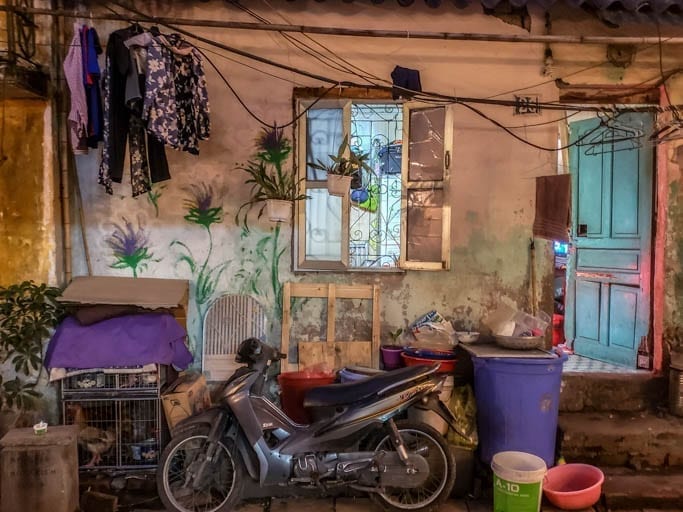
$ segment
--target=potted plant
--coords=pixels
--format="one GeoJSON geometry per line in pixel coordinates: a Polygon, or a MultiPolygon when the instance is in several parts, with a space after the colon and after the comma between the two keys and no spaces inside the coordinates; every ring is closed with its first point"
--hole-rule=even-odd
{"type": "Polygon", "coordinates": [[[373,173],[372,168],[368,165],[369,153],[358,153],[349,148],[348,139],[346,135],[339,147],[336,155],[328,155],[331,162],[327,164],[320,160],[313,162],[308,162],[309,167],[327,172],[327,186],[329,194],[335,196],[343,196],[348,194],[350,189],[352,179],[360,174],[361,170],[373,173]]]}
{"type": "Polygon", "coordinates": [[[236,167],[249,175],[244,183],[252,185],[251,192],[251,198],[241,206],[237,213],[236,220],[239,225],[240,215],[244,212],[243,226],[247,227],[247,215],[253,206],[262,203],[258,216],[260,217],[265,211],[270,220],[277,222],[286,222],[291,220],[293,202],[306,199],[306,195],[301,193],[301,183],[305,178],[297,179],[293,168],[285,168],[285,164],[292,150],[291,142],[283,135],[283,130],[276,127],[265,127],[256,139],[256,151],[247,162],[236,167]]]}
{"type": "Polygon", "coordinates": [[[3,373],[0,373],[0,412],[12,414],[20,414],[35,407],[36,401],[42,394],[35,388],[42,373],[44,341],[50,336],[50,330],[58,324],[64,313],[63,307],[55,300],[61,293],[60,289],[43,284],[39,285],[31,281],[0,288],[0,363],[11,363],[3,367],[3,373]]]}

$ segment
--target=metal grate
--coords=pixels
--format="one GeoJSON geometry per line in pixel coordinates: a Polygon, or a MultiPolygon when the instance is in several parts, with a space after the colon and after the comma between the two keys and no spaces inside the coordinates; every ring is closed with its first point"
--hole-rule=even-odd
{"type": "Polygon", "coordinates": [[[160,391],[167,378],[167,366],[160,365],[153,371],[141,372],[139,368],[83,371],[61,381],[63,424],[75,424],[79,426],[78,447],[79,465],[81,469],[95,468],[124,470],[129,469],[152,468],[156,466],[159,454],[168,436],[160,404],[160,391]]]}
{"type": "Polygon", "coordinates": [[[234,354],[242,340],[251,337],[265,339],[267,324],[267,318],[263,308],[256,300],[249,296],[241,295],[224,295],[213,302],[206,314],[204,325],[204,350],[206,355],[217,355],[234,354]]]}

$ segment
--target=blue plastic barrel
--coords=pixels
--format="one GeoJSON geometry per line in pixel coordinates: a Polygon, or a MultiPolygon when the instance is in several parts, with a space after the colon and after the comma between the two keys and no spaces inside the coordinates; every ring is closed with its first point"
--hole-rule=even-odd
{"type": "Polygon", "coordinates": [[[476,399],[480,455],[483,462],[489,464],[496,453],[506,451],[519,451],[533,454],[545,460],[547,467],[553,466],[555,458],[555,446],[559,407],[559,399],[563,364],[567,359],[567,355],[563,354],[555,359],[507,358],[473,358],[475,395],[476,399]]]}

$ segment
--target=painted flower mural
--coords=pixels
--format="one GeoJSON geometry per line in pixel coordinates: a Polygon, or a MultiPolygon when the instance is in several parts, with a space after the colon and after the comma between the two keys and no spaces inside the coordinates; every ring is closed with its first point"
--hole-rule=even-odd
{"type": "MultiPolygon", "coordinates": [[[[177,240],[173,241],[170,245],[179,251],[178,262],[186,264],[193,278],[192,291],[193,298],[197,309],[199,326],[198,332],[202,333],[202,325],[206,310],[217,289],[221,277],[229,262],[223,262],[213,266],[209,265],[213,250],[213,235],[211,229],[212,225],[221,223],[223,219],[223,209],[211,186],[204,183],[199,183],[186,189],[188,196],[184,202],[186,213],[183,218],[188,222],[200,226],[206,230],[208,237],[208,245],[206,254],[203,260],[199,261],[187,243],[177,240]]],[[[195,354],[202,350],[197,341],[192,342],[195,354]]]]}
{"type": "Polygon", "coordinates": [[[128,268],[132,270],[133,277],[138,277],[138,273],[146,269],[148,261],[154,257],[149,248],[149,239],[139,218],[137,229],[127,218],[123,217],[123,224],[114,224],[114,229],[110,236],[106,239],[106,243],[113,251],[114,262],[110,266],[111,268],[120,269],[128,268]]]}

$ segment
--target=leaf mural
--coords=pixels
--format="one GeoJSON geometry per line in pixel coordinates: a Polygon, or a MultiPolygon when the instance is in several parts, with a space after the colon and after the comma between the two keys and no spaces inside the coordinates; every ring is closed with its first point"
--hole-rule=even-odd
{"type": "Polygon", "coordinates": [[[153,207],[155,211],[155,217],[159,218],[159,206],[158,202],[163,192],[166,187],[165,183],[164,185],[153,185],[151,189],[148,191],[147,196],[148,201],[153,207]]]}
{"type": "MultiPolygon", "coordinates": [[[[177,264],[186,264],[193,278],[192,295],[197,308],[199,327],[199,333],[203,332],[203,323],[207,306],[215,294],[222,275],[230,262],[226,261],[213,266],[209,265],[213,250],[213,236],[211,230],[212,225],[221,223],[223,219],[223,208],[215,197],[213,188],[205,183],[199,183],[186,189],[189,195],[183,203],[187,212],[184,218],[187,222],[203,227],[206,231],[208,236],[208,249],[203,260],[199,263],[188,244],[178,240],[174,241],[169,245],[177,250],[177,264]]],[[[195,348],[200,351],[199,342],[195,341],[195,348]]]]}
{"type": "MultiPolygon", "coordinates": [[[[242,260],[242,264],[235,276],[241,280],[240,293],[257,296],[272,304],[276,319],[282,319],[282,301],[283,285],[280,280],[279,267],[281,258],[287,247],[279,247],[280,224],[278,223],[271,233],[258,240],[252,251],[251,249],[242,260]]],[[[244,228],[242,238],[248,237],[252,233],[244,228]]]]}
{"type": "Polygon", "coordinates": [[[111,235],[106,239],[106,243],[113,251],[114,262],[109,267],[119,269],[131,268],[134,277],[138,277],[138,273],[147,269],[147,262],[154,257],[149,248],[149,239],[139,218],[137,228],[126,218],[122,216],[123,225],[118,224],[114,224],[114,229],[111,235]]]}

